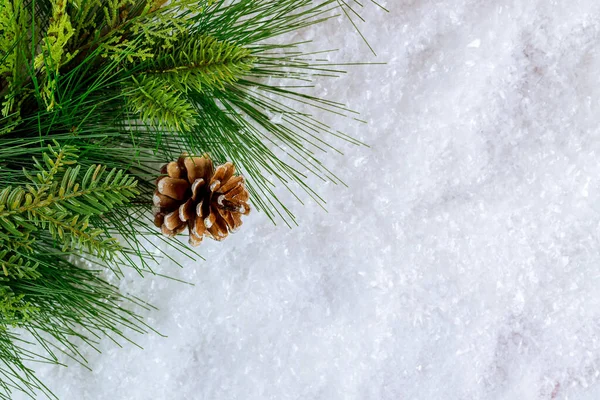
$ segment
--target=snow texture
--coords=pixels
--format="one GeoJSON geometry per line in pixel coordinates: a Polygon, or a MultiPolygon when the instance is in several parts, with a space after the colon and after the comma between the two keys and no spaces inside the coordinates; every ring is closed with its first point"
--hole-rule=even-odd
{"type": "MultiPolygon", "coordinates": [[[[264,214],[252,213],[240,231],[222,243],[206,242],[200,252],[207,260],[178,268],[166,261],[158,271],[194,283],[194,287],[158,277],[142,279],[131,274],[121,288],[160,307],[160,311],[142,312],[165,337],[154,334],[132,337],[144,350],[125,343],[123,349],[108,341],[102,342],[102,355],[85,349],[92,372],[68,360],[68,367],[38,366],[38,373],[63,400],[95,399],[326,400],[600,399],[600,15],[600,1],[589,0],[387,0],[389,15],[368,4],[361,29],[379,55],[375,58],[343,18],[291,36],[295,39],[316,39],[311,49],[340,48],[332,60],[384,62],[388,65],[356,66],[340,80],[323,80],[315,93],[342,100],[361,112],[368,126],[337,118],[336,127],[370,144],[369,148],[334,142],[346,155],[327,155],[325,163],[344,179],[349,188],[308,178],[328,202],[326,213],[310,201],[304,207],[280,192],[298,218],[299,228],[272,225],[264,214]]],[[[317,114],[318,119],[332,121],[329,115],[317,114]]]]}

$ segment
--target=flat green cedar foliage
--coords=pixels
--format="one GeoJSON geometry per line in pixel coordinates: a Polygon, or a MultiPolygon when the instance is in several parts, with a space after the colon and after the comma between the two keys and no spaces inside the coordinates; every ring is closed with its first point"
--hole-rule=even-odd
{"type": "Polygon", "coordinates": [[[161,249],[170,247],[193,259],[197,256],[179,241],[164,239],[148,225],[152,195],[159,165],[175,159],[184,151],[197,154],[208,153],[216,162],[233,161],[247,179],[253,205],[275,222],[295,223],[294,216],[277,197],[278,190],[290,190],[300,201],[307,196],[323,206],[324,201],[305,181],[312,174],[324,181],[342,183],[321,161],[323,154],[336,150],[332,140],[342,139],[361,144],[310,115],[310,107],[356,118],[356,114],[343,104],[309,95],[315,78],[334,77],[344,73],[343,64],[331,64],[321,52],[304,53],[301,43],[284,43],[277,37],[345,14],[356,27],[361,21],[358,12],[342,0],[39,0],[0,0],[0,398],[9,398],[13,389],[53,398],[51,391],[35,377],[31,362],[61,363],[61,355],[85,362],[75,341],[94,346],[100,337],[127,340],[126,331],[145,332],[149,329],[132,309],[148,307],[145,303],[122,295],[104,280],[107,273],[122,277],[122,267],[132,267],[141,274],[152,273],[158,259],[172,257],[161,249]]]}

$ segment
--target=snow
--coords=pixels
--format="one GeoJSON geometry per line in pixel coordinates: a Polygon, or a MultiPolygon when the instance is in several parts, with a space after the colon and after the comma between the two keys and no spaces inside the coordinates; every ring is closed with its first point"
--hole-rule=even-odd
{"type": "Polygon", "coordinates": [[[123,290],[149,300],[161,309],[146,313],[149,323],[164,335],[132,336],[143,350],[126,343],[122,349],[105,340],[101,354],[85,349],[92,372],[68,360],[68,367],[39,366],[39,376],[63,399],[208,399],[213,400],[318,399],[328,400],[599,399],[600,391],[600,2],[589,0],[387,0],[388,15],[370,4],[363,12],[368,23],[359,25],[379,56],[373,57],[348,24],[341,19],[296,35],[321,42],[314,48],[339,47],[335,60],[384,62],[388,64],[352,67],[351,73],[336,81],[323,81],[316,90],[361,111],[368,126],[337,119],[337,127],[369,144],[370,148],[335,142],[345,155],[330,154],[325,161],[350,187],[309,180],[327,201],[327,214],[313,202],[301,207],[283,192],[298,220],[299,228],[272,225],[264,214],[251,213],[241,230],[223,243],[205,242],[200,251],[206,260],[188,264],[182,270],[165,261],[158,271],[192,283],[188,285],[158,277],[141,279],[132,274],[122,284],[123,290]]]}

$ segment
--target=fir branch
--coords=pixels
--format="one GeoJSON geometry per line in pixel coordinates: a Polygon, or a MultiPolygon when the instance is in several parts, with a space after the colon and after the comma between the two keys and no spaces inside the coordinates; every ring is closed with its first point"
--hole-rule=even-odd
{"type": "MultiPolygon", "coordinates": [[[[24,299],[25,295],[15,295],[10,286],[0,285],[0,308],[0,320],[4,324],[9,324],[13,326],[17,326],[22,323],[30,320],[39,309],[24,299]]],[[[39,273],[24,272],[19,278],[36,279],[41,276],[39,273]]],[[[20,263],[23,262],[12,261],[19,263],[18,268],[22,270],[26,269],[20,263]]],[[[3,252],[0,252],[0,259],[3,259],[3,252]]],[[[6,262],[2,262],[3,269],[6,265],[6,262]]],[[[14,260],[16,256],[12,256],[10,260],[14,260]]],[[[27,267],[29,269],[35,269],[32,267],[27,267]]],[[[5,272],[8,277],[10,275],[5,272]]],[[[38,263],[34,265],[37,267],[38,263]]]]}
{"type": "Polygon", "coordinates": [[[201,92],[212,89],[223,89],[225,85],[233,83],[251,69],[254,61],[250,50],[225,41],[220,41],[210,36],[202,35],[181,35],[174,44],[166,49],[163,47],[159,48],[155,56],[135,69],[143,71],[148,78],[162,81],[176,90],[186,93],[189,89],[201,92]]]}
{"type": "Polygon", "coordinates": [[[137,183],[134,178],[114,169],[107,174],[104,166],[90,166],[79,181],[80,166],[64,166],[75,164],[69,157],[73,151],[72,147],[62,148],[49,146],[49,150],[56,158],[44,154],[45,168],[40,162],[35,161],[38,170],[35,176],[24,171],[26,177],[32,182],[33,186],[15,188],[8,186],[0,191],[0,238],[23,237],[34,234],[38,228],[48,231],[53,239],[61,243],[63,251],[84,248],[102,258],[110,258],[121,249],[115,239],[104,237],[104,231],[90,226],[89,217],[103,214],[116,205],[121,205],[137,194],[137,183]]]}
{"type": "Polygon", "coordinates": [[[130,84],[124,90],[129,109],[135,114],[139,115],[141,119],[151,124],[155,124],[159,127],[179,131],[187,131],[193,126],[197,124],[194,114],[194,110],[191,104],[179,93],[170,85],[165,83],[160,79],[153,79],[143,76],[138,79],[132,76],[130,84]]]}
{"type": "MultiPolygon", "coordinates": [[[[28,259],[24,256],[7,249],[3,250],[0,250],[0,267],[2,271],[0,273],[6,277],[12,279],[36,279],[41,276],[36,270],[39,264],[28,259]]],[[[4,245],[4,241],[0,242],[4,245]]]]}
{"type": "Polygon", "coordinates": [[[143,121],[173,130],[188,131],[198,123],[194,117],[195,113],[193,107],[183,95],[191,90],[198,92],[214,89],[223,89],[225,85],[233,83],[252,67],[253,58],[249,50],[224,41],[219,41],[209,36],[196,36],[182,35],[174,44],[162,43],[154,57],[131,68],[142,73],[140,78],[131,77],[131,82],[124,90],[129,107],[133,113],[138,114],[143,121]]]}

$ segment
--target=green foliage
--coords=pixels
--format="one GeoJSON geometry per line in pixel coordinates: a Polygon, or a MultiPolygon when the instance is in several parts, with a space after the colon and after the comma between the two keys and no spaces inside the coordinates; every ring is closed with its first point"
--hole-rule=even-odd
{"type": "Polygon", "coordinates": [[[11,392],[15,390],[23,391],[32,398],[56,398],[48,388],[37,379],[30,365],[30,361],[61,364],[64,357],[83,361],[80,348],[81,343],[96,349],[99,337],[108,337],[118,344],[120,340],[127,340],[124,331],[144,333],[150,331],[139,316],[127,309],[148,306],[134,299],[121,295],[118,289],[102,280],[98,272],[82,268],[71,263],[52,250],[51,242],[40,243],[39,251],[32,256],[38,264],[37,271],[39,275],[36,279],[0,279],[0,399],[12,399],[11,392]],[[10,328],[14,326],[19,327],[19,332],[24,332],[27,340],[10,328]]]}
{"type": "Polygon", "coordinates": [[[2,106],[1,115],[4,117],[10,117],[4,125],[4,127],[0,126],[0,134],[9,132],[14,126],[15,121],[19,121],[19,97],[22,91],[21,84],[24,79],[24,66],[25,58],[23,53],[25,41],[23,39],[29,26],[27,13],[25,12],[23,0],[0,0],[0,77],[4,77],[4,80],[0,80],[0,100],[2,100],[2,106]]]}
{"type": "MultiPolygon", "coordinates": [[[[10,249],[10,243],[6,244],[6,249],[0,251],[0,264],[4,277],[11,279],[24,279],[22,278],[31,279],[35,279],[39,277],[39,274],[36,270],[39,264],[39,263],[29,260],[18,254],[13,253],[10,249]]],[[[29,242],[30,247],[31,242],[29,242]]]]}
{"type": "Polygon", "coordinates": [[[90,218],[96,215],[100,215],[110,210],[116,205],[122,205],[138,193],[135,178],[113,169],[106,175],[106,168],[101,165],[88,167],[80,180],[80,166],[75,166],[76,160],[75,148],[68,146],[61,148],[48,146],[48,153],[44,153],[43,163],[34,158],[36,170],[33,174],[24,171],[25,176],[32,182],[24,187],[15,187],[7,186],[0,191],[0,240],[9,244],[31,238],[40,229],[47,231],[54,240],[60,243],[62,252],[71,251],[83,248],[92,254],[104,258],[111,258],[113,254],[122,249],[113,237],[105,237],[103,230],[90,226],[90,218]]]}
{"type": "Polygon", "coordinates": [[[5,323],[16,327],[25,322],[27,322],[40,310],[25,300],[25,295],[15,295],[13,291],[7,286],[0,286],[0,297],[2,300],[0,303],[0,319],[5,323]]]}
{"type": "Polygon", "coordinates": [[[333,183],[342,183],[322,162],[339,139],[360,143],[310,115],[312,109],[326,110],[335,115],[356,118],[356,114],[341,103],[309,95],[315,80],[345,74],[343,64],[331,64],[324,53],[305,50],[302,43],[286,43],[280,36],[343,15],[356,18],[358,12],[342,0],[55,0],[0,0],[0,251],[0,398],[11,398],[10,391],[19,389],[34,397],[53,394],[35,376],[24,360],[61,363],[55,348],[58,342],[65,356],[84,361],[76,342],[83,342],[94,347],[98,337],[126,338],[126,331],[146,332],[147,327],[128,307],[145,305],[124,296],[100,277],[108,271],[120,278],[123,267],[132,267],[141,274],[153,272],[153,267],[165,257],[174,261],[161,240],[191,259],[198,257],[179,241],[166,239],[148,223],[158,166],[179,156],[182,151],[199,154],[208,153],[218,162],[232,160],[246,177],[254,206],[273,220],[294,224],[294,217],[277,196],[279,190],[289,190],[302,202],[304,193],[322,206],[325,201],[305,182],[308,174],[333,183]],[[16,325],[38,345],[36,352],[12,329],[16,325]]]}
{"type": "Polygon", "coordinates": [[[67,50],[67,45],[74,33],[70,17],[66,10],[67,4],[67,0],[51,0],[52,6],[52,11],[49,26],[41,44],[42,52],[35,57],[34,68],[37,70],[45,69],[45,79],[44,86],[42,90],[42,97],[46,103],[47,108],[50,110],[55,106],[55,98],[54,93],[57,88],[59,68],[72,59],[76,53],[69,53],[67,50]]]}
{"type": "Polygon", "coordinates": [[[225,41],[220,41],[211,36],[203,35],[191,35],[185,34],[178,38],[172,47],[160,48],[152,59],[142,65],[142,69],[149,78],[164,82],[175,90],[185,93],[191,90],[201,92],[212,89],[224,89],[225,85],[233,83],[250,70],[255,60],[250,50],[225,41]]]}
{"type": "MultiPolygon", "coordinates": [[[[26,183],[18,186],[5,186],[0,192],[0,350],[1,361],[9,369],[0,369],[0,375],[9,380],[0,380],[0,398],[7,398],[1,392],[2,388],[9,394],[11,386],[8,382],[16,383],[12,387],[28,392],[33,390],[52,395],[31,375],[21,360],[32,356],[5,332],[8,326],[16,326],[26,329],[49,351],[47,339],[40,336],[38,330],[48,332],[56,340],[67,345],[67,352],[77,355],[78,351],[71,343],[72,337],[78,336],[88,343],[88,338],[73,330],[73,324],[99,329],[105,333],[113,331],[118,323],[130,326],[138,318],[111,301],[122,298],[113,287],[104,283],[95,273],[73,266],[61,257],[74,252],[83,252],[97,257],[99,263],[114,262],[125,250],[98,222],[97,218],[109,215],[117,207],[123,206],[138,194],[137,183],[134,177],[114,168],[109,171],[103,165],[91,165],[83,169],[78,163],[79,152],[74,146],[53,144],[43,152],[40,160],[33,157],[33,169],[21,171],[26,183]]],[[[50,352],[52,362],[58,362],[57,356],[50,352]]],[[[34,355],[39,359],[46,356],[34,355]]]]}
{"type": "Polygon", "coordinates": [[[40,263],[28,257],[35,255],[33,249],[37,247],[36,240],[46,241],[49,237],[65,252],[82,249],[103,259],[111,259],[121,248],[114,238],[105,236],[104,230],[91,226],[89,218],[109,212],[114,205],[122,205],[137,194],[137,183],[134,178],[114,169],[105,175],[106,168],[102,166],[90,166],[80,179],[80,166],[76,164],[76,148],[69,146],[48,145],[48,152],[43,153],[43,163],[34,158],[35,169],[32,173],[22,171],[30,183],[24,186],[11,187],[7,186],[0,191],[0,246],[0,263],[5,279],[23,278],[36,279],[40,277],[37,269],[40,263]]]}
{"type": "Polygon", "coordinates": [[[127,106],[134,114],[138,115],[145,121],[161,128],[179,131],[186,131],[198,123],[194,118],[194,110],[191,104],[172,86],[157,79],[152,79],[144,76],[138,79],[132,77],[131,83],[126,86],[124,90],[127,100],[127,106]]]}

